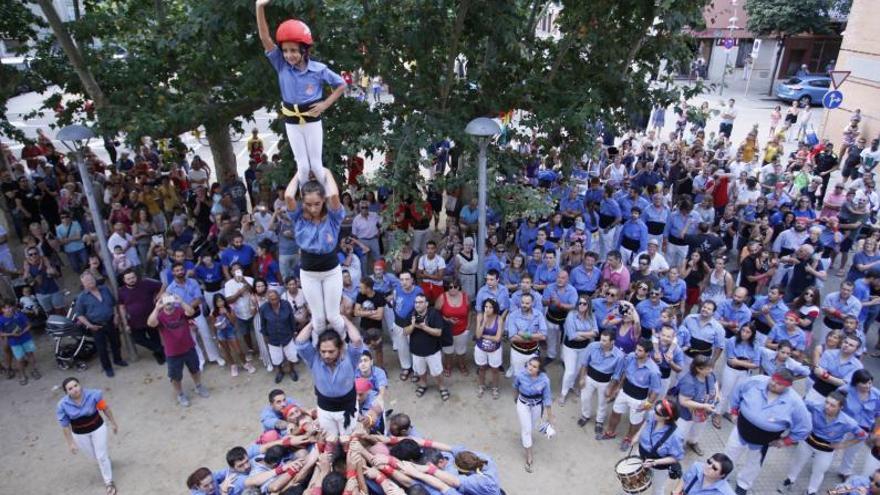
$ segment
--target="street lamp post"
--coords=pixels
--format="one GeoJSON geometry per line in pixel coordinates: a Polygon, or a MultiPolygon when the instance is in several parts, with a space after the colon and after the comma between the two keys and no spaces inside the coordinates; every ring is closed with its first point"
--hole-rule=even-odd
{"type": "Polygon", "coordinates": [[[478,164],[478,237],[477,241],[478,261],[478,284],[484,280],[485,274],[485,246],[487,234],[486,216],[487,202],[487,149],[490,137],[497,135],[501,132],[500,126],[492,119],[484,117],[479,117],[468,123],[465,129],[466,133],[477,138],[480,150],[478,164]]]}
{"type": "MultiPolygon", "coordinates": [[[[66,148],[74,154],[76,164],[82,183],[84,191],[92,216],[98,247],[98,252],[107,273],[106,279],[113,296],[118,299],[118,289],[117,282],[112,270],[113,264],[107,241],[107,237],[104,228],[104,220],[95,195],[92,181],[85,164],[83,151],[89,140],[96,137],[94,131],[86,126],[74,124],[63,128],[56,134],[56,139],[62,142],[66,148]]],[[[132,361],[137,358],[137,352],[127,332],[120,331],[122,342],[132,361]]]]}

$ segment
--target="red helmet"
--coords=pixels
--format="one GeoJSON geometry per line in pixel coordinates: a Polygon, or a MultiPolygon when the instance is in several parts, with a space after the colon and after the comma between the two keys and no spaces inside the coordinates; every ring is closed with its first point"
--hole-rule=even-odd
{"type": "Polygon", "coordinates": [[[276,32],[276,42],[280,45],[285,42],[294,42],[309,45],[313,45],[313,39],[309,27],[301,21],[293,19],[289,19],[279,25],[276,32]]]}

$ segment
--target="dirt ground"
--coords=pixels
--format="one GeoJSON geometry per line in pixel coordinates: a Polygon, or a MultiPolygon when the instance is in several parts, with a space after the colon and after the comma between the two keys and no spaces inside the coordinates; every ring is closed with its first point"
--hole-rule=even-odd
{"type": "MultiPolygon", "coordinates": [[[[252,376],[244,373],[233,379],[226,368],[209,365],[204,374],[204,382],[212,394],[207,400],[192,395],[192,407],[185,409],[177,405],[163,367],[144,357],[110,378],[104,376],[95,358],[86,372],[58,371],[51,357],[51,342],[43,335],[36,336],[43,378],[21,387],[16,380],[0,379],[0,446],[0,493],[104,494],[96,463],[81,454],[74,456],[67,449],[55,417],[55,406],[62,393],[58,386],[65,376],[78,376],[86,388],[102,388],[120,426],[119,434],[109,440],[115,480],[120,494],[186,493],[185,477],[201,465],[217,470],[225,466],[224,455],[228,448],[253,442],[260,432],[258,415],[275,383],[264,367],[252,376]]],[[[509,495],[542,493],[565,494],[622,494],[613,467],[623,455],[616,442],[597,442],[593,437],[591,422],[583,430],[575,424],[580,406],[575,400],[555,410],[558,436],[550,440],[536,434],[534,473],[525,473],[517,420],[509,380],[502,379],[502,396],[494,401],[489,394],[477,399],[474,372],[467,378],[456,372],[450,386],[452,398],[444,404],[434,386],[421,399],[415,397],[413,384],[399,382],[396,363],[389,369],[391,409],[410,414],[414,425],[428,437],[489,453],[499,463],[502,484],[509,495]]],[[[793,451],[772,449],[753,494],[773,493],[793,451]]],[[[299,364],[301,379],[296,384],[287,379],[281,386],[289,395],[308,405],[315,404],[310,373],[299,364]]],[[[722,450],[731,426],[725,423],[722,432],[708,428],[701,444],[706,455],[722,450]]],[[[549,366],[554,392],[558,391],[562,368],[558,362],[549,366]]],[[[836,483],[829,474],[823,489],[836,483]]],[[[807,475],[803,472],[796,487],[805,483],[807,475]]],[[[685,467],[697,458],[689,452],[685,467]]],[[[185,376],[184,385],[191,390],[193,384],[185,376]]],[[[395,358],[388,348],[385,356],[395,358]]]]}

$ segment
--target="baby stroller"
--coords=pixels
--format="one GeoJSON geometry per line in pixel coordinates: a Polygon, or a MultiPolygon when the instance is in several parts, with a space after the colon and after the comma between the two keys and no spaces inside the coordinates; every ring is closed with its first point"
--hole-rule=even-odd
{"type": "Polygon", "coordinates": [[[75,366],[77,369],[84,370],[88,367],[86,363],[96,354],[96,348],[94,340],[85,327],[75,321],[74,310],[74,304],[71,305],[66,316],[50,315],[46,322],[46,333],[55,339],[55,348],[54,353],[57,367],[62,370],[66,370],[75,366]]]}

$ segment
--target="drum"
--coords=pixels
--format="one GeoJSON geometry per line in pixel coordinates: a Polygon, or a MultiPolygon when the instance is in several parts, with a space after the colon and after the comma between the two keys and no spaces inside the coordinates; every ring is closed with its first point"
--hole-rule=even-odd
{"type": "Polygon", "coordinates": [[[651,487],[653,474],[652,470],[643,466],[643,460],[637,456],[629,456],[618,461],[615,467],[615,472],[621,484],[623,491],[628,494],[636,494],[644,492],[651,487]]]}

